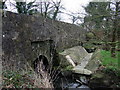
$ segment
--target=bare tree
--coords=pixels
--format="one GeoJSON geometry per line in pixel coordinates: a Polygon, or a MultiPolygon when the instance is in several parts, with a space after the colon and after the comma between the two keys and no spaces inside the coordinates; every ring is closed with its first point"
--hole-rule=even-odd
{"type": "Polygon", "coordinates": [[[54,10],[52,18],[54,20],[56,20],[58,14],[61,13],[63,12],[60,10],[65,9],[61,3],[61,0],[57,2],[55,2],[52,0],[53,5],[52,5],[54,10]]]}
{"type": "Polygon", "coordinates": [[[62,1],[61,0],[57,1],[52,1],[54,0],[48,1],[47,0],[45,1],[40,0],[42,1],[38,2],[39,6],[38,4],[39,7],[38,8],[42,16],[52,18],[54,20],[56,20],[59,13],[63,13],[62,10],[65,9],[61,3],[62,1]]]}

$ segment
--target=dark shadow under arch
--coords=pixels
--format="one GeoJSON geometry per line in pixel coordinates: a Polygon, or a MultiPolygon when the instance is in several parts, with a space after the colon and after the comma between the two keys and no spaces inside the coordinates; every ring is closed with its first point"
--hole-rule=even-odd
{"type": "Polygon", "coordinates": [[[34,69],[37,73],[39,68],[38,67],[38,65],[42,67],[40,68],[44,71],[47,71],[49,63],[47,58],[43,55],[41,55],[36,59],[35,60],[33,63],[34,65],[34,69]]]}

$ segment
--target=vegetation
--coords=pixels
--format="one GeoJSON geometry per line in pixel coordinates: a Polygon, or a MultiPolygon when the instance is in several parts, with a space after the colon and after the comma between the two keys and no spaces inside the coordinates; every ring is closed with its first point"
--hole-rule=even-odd
{"type": "MultiPolygon", "coordinates": [[[[120,76],[120,68],[118,66],[118,60],[119,62],[118,57],[112,57],[111,58],[111,54],[110,51],[101,50],[101,61],[103,65],[104,65],[106,69],[105,68],[105,72],[110,73],[111,71],[116,72],[114,73],[118,76],[120,76]]],[[[117,56],[120,54],[120,52],[117,52],[117,56]]]]}
{"type": "MultiPolygon", "coordinates": [[[[110,46],[112,47],[108,48],[111,50],[111,56],[113,57],[117,56],[115,54],[116,48],[116,44],[113,42],[119,41],[118,36],[119,36],[118,32],[119,34],[119,19],[118,21],[119,17],[120,7],[120,2],[90,2],[86,8],[85,6],[85,10],[87,14],[84,19],[84,23],[83,23],[85,28],[90,32],[94,33],[96,37],[97,40],[100,40],[104,42],[112,42],[110,46]],[[101,36],[99,33],[95,33],[95,32],[99,32],[97,31],[102,32],[101,36]]],[[[109,44],[106,44],[106,48],[108,45],[109,44]]]]}
{"type": "Polygon", "coordinates": [[[25,2],[16,2],[15,8],[16,7],[18,13],[21,13],[31,15],[37,12],[37,9],[35,7],[39,6],[35,4],[35,1],[27,3],[25,2]]]}
{"type": "Polygon", "coordinates": [[[63,67],[62,71],[65,71],[73,69],[73,66],[68,66],[64,68],[63,67]]]}
{"type": "MultiPolygon", "coordinates": [[[[118,2],[91,2],[85,7],[84,8],[86,13],[87,13],[84,18],[84,23],[80,24],[89,32],[86,35],[86,42],[83,46],[87,49],[92,49],[93,51],[97,48],[101,48],[101,60],[102,64],[104,67],[104,69],[102,69],[104,73],[114,75],[120,77],[120,60],[119,62],[120,56],[120,51],[119,53],[120,47],[119,43],[120,37],[120,32],[119,28],[120,24],[120,1],[118,2]]],[[[51,79],[56,80],[58,74],[56,70],[55,69],[53,73],[51,70],[50,74],[55,74],[50,76],[53,76],[51,77],[47,77],[48,74],[46,74],[40,75],[44,78],[40,78],[32,71],[24,73],[8,71],[3,71],[3,78],[4,82],[3,83],[3,87],[8,88],[32,88],[39,87],[37,88],[45,87],[49,87],[51,85],[49,84],[51,79]],[[50,85],[48,86],[46,86],[46,83],[50,85]]],[[[36,13],[39,13],[46,18],[48,18],[48,17],[54,20],[59,20],[59,13],[64,13],[61,11],[65,9],[61,3],[61,0],[57,1],[56,2],[52,0],[51,2],[44,0],[37,4],[35,1],[31,2],[17,2],[16,0],[16,4],[13,4],[17,10],[18,13],[26,14],[28,15],[32,15],[36,13]]],[[[75,24],[79,18],[80,20],[81,18],[82,17],[76,16],[77,14],[73,15],[71,15],[72,19],[72,23],[75,24]]],[[[0,8],[2,9],[6,9],[6,5],[5,5],[6,0],[5,1],[5,2],[0,2],[0,8]]],[[[71,68],[73,67],[69,66],[62,71],[73,69],[71,68]]],[[[100,76],[98,77],[101,77],[101,73],[100,76]]]]}
{"type": "Polygon", "coordinates": [[[32,70],[23,71],[25,70],[21,71],[12,71],[6,70],[4,71],[3,71],[2,75],[3,79],[2,88],[53,88],[52,84],[49,77],[47,73],[43,73],[41,74],[42,76],[39,75],[32,70]]]}
{"type": "Polygon", "coordinates": [[[37,14],[35,13],[40,14],[46,18],[50,18],[54,20],[60,19],[60,16],[58,19],[58,14],[61,13],[62,13],[62,11],[64,8],[62,4],[61,5],[61,0],[57,1],[52,1],[54,0],[49,1],[45,0],[45,1],[36,2],[36,0],[32,1],[34,2],[20,2],[16,1],[16,4],[11,3],[15,8],[16,10],[17,8],[17,12],[20,13],[30,15],[37,14]]]}
{"type": "MultiPolygon", "coordinates": [[[[103,65],[108,66],[106,67],[113,66],[117,68],[118,66],[118,58],[112,57],[111,56],[110,51],[101,50],[101,58],[103,65]]],[[[120,52],[119,51],[119,53],[120,53],[120,52]]]]}
{"type": "Polygon", "coordinates": [[[35,80],[31,78],[31,72],[26,73],[22,74],[16,71],[3,71],[3,81],[4,79],[3,84],[3,88],[32,88],[36,87],[34,86],[34,82],[35,80]]]}

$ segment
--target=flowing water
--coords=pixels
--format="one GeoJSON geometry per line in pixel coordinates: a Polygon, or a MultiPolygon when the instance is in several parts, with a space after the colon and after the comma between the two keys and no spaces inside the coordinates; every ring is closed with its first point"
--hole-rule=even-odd
{"type": "Polygon", "coordinates": [[[72,88],[74,89],[75,88],[85,88],[85,90],[91,90],[87,84],[88,84],[88,82],[85,76],[74,75],[68,76],[66,76],[62,75],[64,76],[59,76],[59,78],[60,79],[56,80],[55,84],[55,88],[59,88],[67,90],[66,89],[68,90],[72,88]]]}

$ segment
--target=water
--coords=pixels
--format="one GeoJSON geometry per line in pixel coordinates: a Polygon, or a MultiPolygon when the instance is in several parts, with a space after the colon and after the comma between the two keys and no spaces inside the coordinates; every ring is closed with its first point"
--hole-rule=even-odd
{"type": "Polygon", "coordinates": [[[76,77],[76,74],[75,76],[67,77],[68,76],[61,77],[57,80],[55,85],[57,89],[58,88],[64,89],[67,90],[65,89],[70,90],[76,88],[77,90],[77,88],[79,89],[82,88],[80,89],[85,88],[85,90],[92,90],[88,87],[90,86],[87,86],[88,82],[86,78],[84,77],[86,76],[81,76],[77,77],[79,76],[76,77]]]}
{"type": "Polygon", "coordinates": [[[78,83],[70,83],[67,85],[63,87],[68,90],[72,88],[80,88],[78,89],[82,88],[80,89],[85,88],[85,90],[92,90],[86,85],[82,85],[78,83]]]}
{"type": "Polygon", "coordinates": [[[85,88],[85,90],[91,90],[88,86],[84,85],[82,85],[79,87],[76,88],[85,88]]]}

